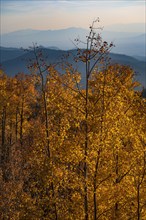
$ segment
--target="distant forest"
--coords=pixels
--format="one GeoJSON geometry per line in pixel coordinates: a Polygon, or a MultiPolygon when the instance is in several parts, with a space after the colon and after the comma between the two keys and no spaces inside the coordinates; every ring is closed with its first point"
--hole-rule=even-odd
{"type": "Polygon", "coordinates": [[[86,40],[86,49],[79,49],[80,39],[76,39],[77,55],[73,58],[76,63],[80,62],[85,66],[82,73],[68,61],[68,56],[59,64],[62,71],[58,71],[58,64],[46,64],[41,50],[34,45],[31,49],[35,59],[30,60],[28,65],[31,75],[20,73],[12,77],[7,76],[1,69],[0,74],[0,189],[1,198],[0,219],[5,220],[9,219],[16,220],[130,220],[146,220],[146,100],[143,93],[135,89],[140,84],[133,80],[134,72],[130,67],[119,64],[110,64],[109,53],[114,45],[102,40],[101,36],[95,33],[94,21],[86,40]]]}

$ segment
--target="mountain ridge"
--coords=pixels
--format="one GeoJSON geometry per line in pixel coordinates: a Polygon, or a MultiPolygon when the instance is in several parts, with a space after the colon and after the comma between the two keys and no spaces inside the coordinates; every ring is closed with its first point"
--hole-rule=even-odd
{"type": "MultiPolygon", "coordinates": [[[[79,36],[82,41],[86,41],[86,36],[87,36],[89,32],[87,29],[77,27],[72,27],[68,28],[51,30],[35,30],[31,29],[21,30],[9,33],[3,34],[1,36],[1,46],[6,47],[14,47],[18,48],[22,47],[27,48],[32,45],[33,42],[39,44],[37,45],[42,45],[45,47],[49,47],[53,46],[57,47],[62,50],[66,50],[73,49],[74,47],[73,41],[79,36]]],[[[118,53],[123,53],[127,55],[134,56],[146,56],[144,47],[145,45],[145,33],[140,33],[120,32],[116,32],[103,30],[103,31],[99,30],[99,32],[103,38],[104,39],[109,42],[113,41],[117,45],[116,46],[113,50],[113,52],[118,53]]]]}
{"type": "MultiPolygon", "coordinates": [[[[29,52],[21,50],[22,49],[14,49],[13,51],[11,47],[10,49],[10,53],[9,55],[9,50],[8,48],[4,49],[3,47],[3,51],[1,48],[1,59],[0,61],[2,69],[6,72],[7,75],[12,76],[13,76],[19,72],[23,72],[27,74],[29,74],[29,70],[27,69],[28,61],[29,59],[33,59],[33,53],[29,51],[29,52]]],[[[123,54],[110,53],[110,58],[111,56],[112,63],[118,63],[123,65],[127,65],[134,69],[137,74],[136,79],[141,82],[143,86],[146,87],[145,77],[146,71],[146,65],[145,61],[139,59],[139,60],[135,57],[128,56],[123,54]]],[[[75,49],[73,50],[68,51],[56,49],[46,48],[42,47],[41,49],[44,55],[44,57],[47,57],[46,60],[47,63],[50,64],[61,62],[61,58],[69,52],[73,53],[74,55],[78,52],[75,49]]],[[[80,64],[78,69],[82,72],[84,71],[84,66],[80,64]]],[[[69,62],[73,63],[72,57],[71,59],[70,57],[69,62]]]]}

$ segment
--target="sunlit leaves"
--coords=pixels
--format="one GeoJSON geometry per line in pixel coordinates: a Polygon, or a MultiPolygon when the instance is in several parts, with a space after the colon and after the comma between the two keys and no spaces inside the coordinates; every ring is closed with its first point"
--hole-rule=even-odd
{"type": "Polygon", "coordinates": [[[67,63],[63,66],[64,75],[60,73],[55,66],[46,64],[42,54],[37,48],[33,47],[34,59],[29,67],[33,74],[29,75],[20,74],[12,78],[7,77],[4,73],[0,71],[0,116],[1,160],[0,181],[2,196],[2,205],[1,210],[3,219],[42,219],[79,220],[84,219],[88,215],[85,219],[114,220],[145,219],[146,214],[145,210],[146,168],[145,148],[146,140],[146,108],[145,101],[139,92],[133,89],[140,84],[133,81],[134,70],[126,66],[117,65],[109,65],[107,56],[113,44],[102,40],[100,34],[96,34],[94,29],[91,25],[86,44],[87,48],[83,50],[79,48],[75,60],[84,62],[86,67],[85,73],[86,85],[82,85],[82,75],[71,65],[67,63]],[[88,208],[85,207],[85,202],[88,208]]]}

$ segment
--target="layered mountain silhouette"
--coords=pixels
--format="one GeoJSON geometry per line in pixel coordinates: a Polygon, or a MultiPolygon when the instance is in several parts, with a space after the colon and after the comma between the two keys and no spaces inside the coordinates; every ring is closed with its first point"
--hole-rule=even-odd
{"type": "MultiPolygon", "coordinates": [[[[72,27],[70,28],[63,29],[57,30],[30,30],[32,29],[21,30],[1,35],[1,46],[8,47],[14,47],[18,48],[22,47],[27,48],[33,44],[31,43],[38,43],[38,45],[41,45],[45,47],[51,47],[53,46],[58,48],[62,50],[67,50],[75,48],[74,41],[78,36],[82,41],[85,41],[87,36],[89,32],[89,30],[81,28],[72,27]]],[[[121,26],[121,32],[120,29],[116,32],[117,31],[100,30],[99,28],[99,34],[100,32],[103,38],[103,39],[109,42],[113,42],[116,46],[113,50],[114,53],[120,53],[132,56],[146,56],[145,47],[145,42],[146,36],[145,32],[128,32],[126,28],[124,33],[123,28],[125,27],[121,26]]],[[[142,30],[141,28],[139,31],[142,30]]],[[[84,45],[80,45],[83,46],[84,48],[84,45]]]]}
{"type": "MultiPolygon", "coordinates": [[[[29,51],[25,51],[21,49],[15,48],[9,48],[1,47],[0,50],[1,50],[0,59],[1,67],[7,75],[12,76],[13,76],[18,73],[21,72],[28,74],[30,73],[29,69],[27,68],[30,59],[34,59],[34,55],[33,52],[29,51]]],[[[135,77],[142,85],[142,86],[146,87],[146,66],[145,57],[140,56],[136,58],[125,55],[110,53],[111,61],[113,63],[117,63],[129,66],[135,70],[135,77]]],[[[42,52],[48,65],[62,62],[62,58],[68,54],[69,51],[72,55],[69,59],[69,62],[75,65],[74,61],[73,60],[73,56],[75,56],[77,52],[77,50],[69,50],[71,51],[60,50],[56,47],[52,49],[51,48],[47,48],[41,47],[42,52]]],[[[78,70],[84,73],[85,69],[85,67],[83,63],[78,63],[77,66],[78,70]]]]}

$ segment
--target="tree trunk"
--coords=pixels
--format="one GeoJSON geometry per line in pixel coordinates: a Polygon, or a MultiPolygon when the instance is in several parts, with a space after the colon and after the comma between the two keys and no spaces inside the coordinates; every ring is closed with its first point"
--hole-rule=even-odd
{"type": "Polygon", "coordinates": [[[140,220],[140,186],[138,182],[137,191],[137,220],[140,220]]]}
{"type": "Polygon", "coordinates": [[[18,107],[16,108],[15,121],[15,140],[17,143],[18,135],[18,107]]]}
{"type": "MultiPolygon", "coordinates": [[[[119,182],[118,176],[119,174],[119,167],[117,166],[119,166],[118,162],[119,164],[119,157],[117,152],[116,154],[116,186],[119,182]]],[[[114,216],[115,220],[117,220],[119,216],[118,217],[119,213],[119,207],[118,200],[115,204],[114,212],[114,216]]]]}
{"type": "Polygon", "coordinates": [[[4,155],[5,148],[4,150],[5,146],[4,148],[5,142],[5,134],[6,120],[6,107],[3,107],[2,118],[2,131],[1,129],[2,133],[2,140],[1,144],[2,148],[2,155],[4,155]]]}
{"type": "Polygon", "coordinates": [[[98,154],[96,160],[95,170],[94,177],[94,185],[93,183],[94,191],[94,195],[93,199],[94,207],[94,220],[98,219],[97,218],[97,200],[96,195],[97,197],[96,193],[97,185],[97,175],[99,163],[99,159],[100,151],[99,149],[98,154]]]}
{"type": "Polygon", "coordinates": [[[20,144],[22,148],[23,145],[23,127],[24,113],[24,101],[22,100],[21,110],[20,115],[20,144]]]}
{"type": "Polygon", "coordinates": [[[89,65],[87,60],[86,65],[86,95],[85,112],[85,141],[84,158],[84,206],[85,220],[88,220],[89,216],[88,218],[88,189],[87,185],[88,177],[88,169],[87,165],[88,149],[88,85],[89,69],[89,65]]]}

